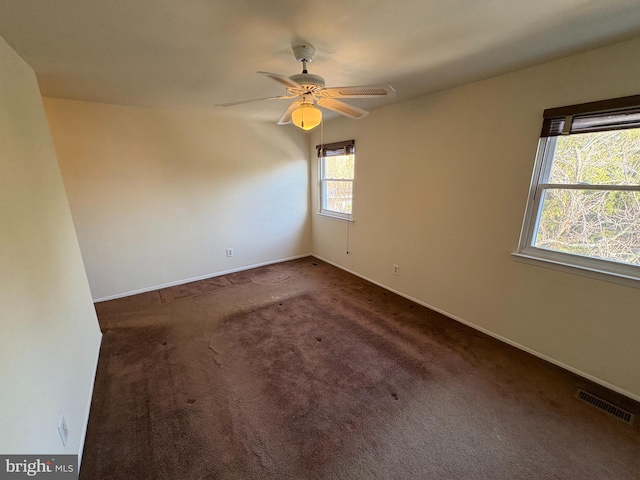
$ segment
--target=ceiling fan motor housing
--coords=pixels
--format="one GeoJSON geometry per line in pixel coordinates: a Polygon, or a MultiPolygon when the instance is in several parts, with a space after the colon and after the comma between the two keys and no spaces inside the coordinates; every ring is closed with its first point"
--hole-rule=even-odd
{"type": "Polygon", "coordinates": [[[314,60],[316,50],[311,44],[307,43],[306,44],[294,46],[292,48],[296,60],[303,63],[303,73],[288,77],[303,88],[287,87],[288,93],[295,95],[300,95],[312,93],[320,89],[325,87],[325,80],[320,76],[311,74],[306,71],[306,64],[314,60]]]}
{"type": "MultiPolygon", "coordinates": [[[[320,88],[325,87],[325,82],[322,76],[306,73],[299,74],[291,75],[289,78],[300,85],[305,88],[306,91],[314,91],[320,88]]],[[[295,88],[287,89],[293,94],[299,94],[300,92],[295,88]]]]}

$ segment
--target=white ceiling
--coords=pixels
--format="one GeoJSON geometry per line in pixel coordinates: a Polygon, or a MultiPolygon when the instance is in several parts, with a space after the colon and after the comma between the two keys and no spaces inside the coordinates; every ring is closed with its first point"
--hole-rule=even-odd
{"type": "MultiPolygon", "coordinates": [[[[290,47],[302,41],[312,43],[318,52],[308,71],[323,76],[328,86],[371,84],[391,84],[398,92],[395,102],[640,35],[640,0],[341,0],[0,0],[0,35],[36,70],[43,95],[124,105],[207,108],[229,101],[284,94],[283,86],[254,72],[261,70],[289,75],[301,72],[290,47]]],[[[288,104],[284,101],[266,101],[223,109],[225,113],[275,121],[288,104]]],[[[385,99],[349,101],[367,109],[385,104],[385,99]]]]}

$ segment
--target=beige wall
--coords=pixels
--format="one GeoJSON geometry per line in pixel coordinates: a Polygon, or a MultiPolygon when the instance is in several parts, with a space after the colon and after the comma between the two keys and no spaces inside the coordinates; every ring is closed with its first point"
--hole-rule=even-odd
{"type": "MultiPolygon", "coordinates": [[[[543,109],[640,93],[640,39],[380,109],[360,121],[335,120],[324,126],[324,142],[356,139],[355,223],[349,227],[349,255],[346,254],[347,223],[317,216],[317,161],[312,166],[313,251],[323,258],[565,366],[640,399],[640,289],[515,261],[511,253],[516,251],[537,145],[543,109]],[[392,275],[393,263],[400,265],[400,276],[392,275]]],[[[313,144],[321,141],[316,131],[313,144]]]]}
{"type": "MultiPolygon", "coordinates": [[[[625,43],[376,110],[362,121],[330,120],[324,128],[326,142],[355,138],[357,143],[355,223],[351,225],[314,215],[317,210],[317,163],[311,163],[311,193],[308,187],[308,139],[296,129],[219,119],[215,113],[152,110],[45,98],[45,104],[94,298],[104,298],[312,252],[336,264],[640,400],[640,354],[639,289],[518,261],[510,254],[516,250],[536,150],[542,111],[546,108],[639,93],[640,39],[625,43]],[[235,247],[236,258],[226,259],[224,248],[235,247]],[[400,276],[392,276],[391,264],[400,264],[400,276]]],[[[321,141],[316,131],[311,145],[321,141]]]]}
{"type": "Polygon", "coordinates": [[[4,454],[78,454],[82,447],[92,391],[94,374],[101,337],[74,229],[35,77],[33,72],[0,38],[0,184],[0,451],[4,454]],[[63,447],[57,428],[60,414],[65,415],[69,431],[69,443],[63,447]]]}
{"type": "Polygon", "coordinates": [[[161,110],[109,105],[47,98],[44,102],[94,299],[103,299],[191,279],[310,253],[308,139],[294,129],[261,122],[250,123],[216,117],[216,112],[161,110]],[[235,257],[227,258],[225,252],[226,247],[234,247],[235,257]]]}

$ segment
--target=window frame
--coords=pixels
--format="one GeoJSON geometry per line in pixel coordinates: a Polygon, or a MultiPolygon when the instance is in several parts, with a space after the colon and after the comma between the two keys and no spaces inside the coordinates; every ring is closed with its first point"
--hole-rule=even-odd
{"type": "Polygon", "coordinates": [[[517,251],[514,255],[528,259],[549,263],[563,267],[570,267],[570,271],[576,268],[593,273],[599,278],[611,279],[612,276],[622,280],[622,282],[640,288],[640,266],[576,254],[541,248],[534,246],[538,229],[545,192],[551,189],[574,189],[604,191],[640,191],[640,185],[570,184],[554,184],[549,182],[558,136],[597,131],[608,131],[632,128],[640,128],[640,119],[624,123],[599,124],[595,126],[589,120],[607,119],[628,112],[637,117],[636,112],[640,112],[640,95],[634,96],[545,110],[542,132],[539,141],[531,183],[517,251]]]}
{"type": "Polygon", "coordinates": [[[353,222],[354,199],[355,175],[355,140],[348,140],[327,144],[316,145],[318,160],[318,169],[319,215],[349,222],[353,222]],[[335,181],[351,183],[351,213],[339,212],[325,208],[326,202],[326,184],[328,181],[337,182],[335,181]],[[353,178],[349,179],[339,179],[325,178],[325,159],[337,156],[345,156],[348,155],[354,155],[354,171],[353,178]]]}

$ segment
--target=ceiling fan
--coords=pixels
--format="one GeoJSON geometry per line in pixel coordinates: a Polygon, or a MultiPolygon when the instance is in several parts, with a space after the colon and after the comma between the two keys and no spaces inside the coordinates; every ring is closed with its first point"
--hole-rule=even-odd
{"type": "Polygon", "coordinates": [[[306,44],[292,47],[296,60],[303,63],[302,73],[289,76],[266,72],[257,72],[271,78],[284,86],[288,95],[275,96],[239,101],[216,105],[225,107],[265,100],[284,99],[297,99],[290,104],[277,123],[281,125],[291,123],[305,130],[310,130],[320,124],[322,117],[322,113],[314,104],[354,119],[365,117],[370,112],[338,100],[344,98],[395,97],[395,90],[390,86],[369,86],[325,87],[325,80],[320,76],[308,73],[307,64],[313,61],[316,51],[312,45],[306,44]]]}

